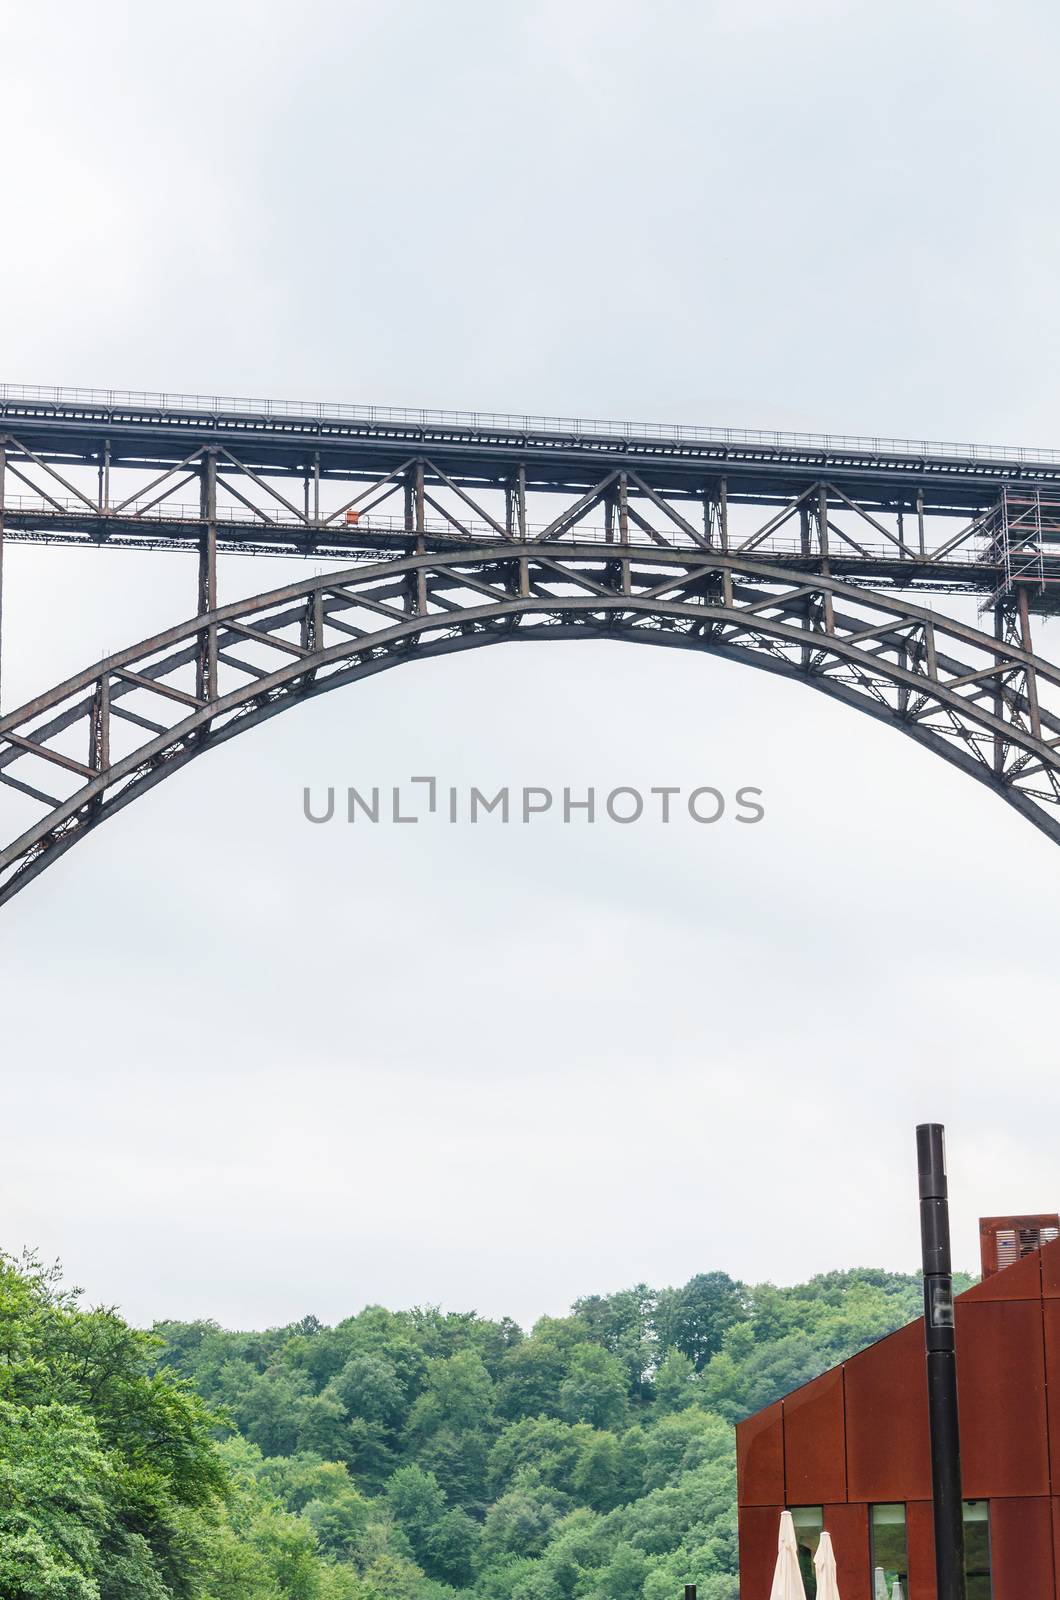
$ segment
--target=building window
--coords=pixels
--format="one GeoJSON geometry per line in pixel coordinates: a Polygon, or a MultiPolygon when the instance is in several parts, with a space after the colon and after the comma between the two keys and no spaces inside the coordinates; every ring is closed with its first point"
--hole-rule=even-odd
{"type": "Polygon", "coordinates": [[[877,1504],[870,1507],[871,1557],[873,1572],[873,1600],[890,1600],[895,1582],[901,1581],[903,1594],[908,1588],[908,1565],[906,1519],[906,1508],[904,1504],[877,1504]]]}
{"type": "Polygon", "coordinates": [[[816,1600],[817,1588],[813,1559],[817,1551],[823,1526],[823,1508],[819,1506],[790,1508],[793,1520],[800,1568],[808,1600],[816,1600]]]}
{"type": "Polygon", "coordinates": [[[991,1600],[992,1590],[989,1515],[989,1502],[984,1500],[964,1502],[963,1511],[965,1550],[966,1600],[991,1600]]]}
{"type": "MultiPolygon", "coordinates": [[[[905,1504],[879,1504],[870,1507],[871,1555],[873,1571],[872,1600],[891,1600],[896,1580],[901,1582],[903,1594],[908,1595],[908,1560],[905,1504]]],[[[963,1509],[965,1548],[966,1600],[991,1600],[992,1592],[989,1520],[989,1502],[983,1500],[965,1502],[963,1509]]]]}

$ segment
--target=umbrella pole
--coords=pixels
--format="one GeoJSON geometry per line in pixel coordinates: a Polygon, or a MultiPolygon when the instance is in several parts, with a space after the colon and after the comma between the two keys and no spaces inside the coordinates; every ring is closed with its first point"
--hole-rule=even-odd
{"type": "Polygon", "coordinates": [[[937,1588],[938,1600],[965,1600],[963,1512],[956,1373],[956,1351],[944,1130],[943,1125],[931,1123],[917,1127],[917,1138],[925,1312],[925,1325],[937,1588]]]}

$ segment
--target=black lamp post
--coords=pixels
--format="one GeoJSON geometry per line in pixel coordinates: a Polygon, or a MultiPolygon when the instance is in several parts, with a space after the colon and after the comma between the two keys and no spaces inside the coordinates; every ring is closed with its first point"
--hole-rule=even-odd
{"type": "Polygon", "coordinates": [[[924,1287],[925,1327],[937,1587],[938,1600],[965,1600],[963,1512],[956,1376],[956,1349],[944,1129],[941,1124],[928,1123],[917,1127],[917,1141],[924,1287]]]}

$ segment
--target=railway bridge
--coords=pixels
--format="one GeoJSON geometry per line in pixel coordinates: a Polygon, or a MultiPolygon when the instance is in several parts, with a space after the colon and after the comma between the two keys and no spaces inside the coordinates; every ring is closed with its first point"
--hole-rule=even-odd
{"type": "MultiPolygon", "coordinates": [[[[194,757],[296,703],[409,660],[514,640],[614,639],[699,650],[781,674],[890,724],[989,787],[1060,844],[1060,672],[1037,638],[1060,610],[1060,452],[903,440],[7,385],[0,387],[0,897],[3,904],[89,831],[194,757]],[[3,614],[21,603],[16,583],[3,584],[5,547],[14,541],[187,553],[172,576],[173,626],[120,650],[14,708],[3,701],[3,614]],[[218,593],[218,553],[313,558],[313,576],[229,598],[218,593]]],[[[38,634],[52,626],[44,604],[38,634]]]]}

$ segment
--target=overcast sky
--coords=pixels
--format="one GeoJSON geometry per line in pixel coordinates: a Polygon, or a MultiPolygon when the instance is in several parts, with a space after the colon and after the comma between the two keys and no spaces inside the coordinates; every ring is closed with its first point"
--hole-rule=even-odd
{"type": "MultiPolygon", "coordinates": [[[[95,834],[0,913],[0,1244],[61,1257],[92,1299],[120,1303],[133,1318],[209,1315],[243,1326],[429,1302],[532,1320],[581,1294],[714,1269],[789,1282],[831,1267],[918,1263],[914,1123],[937,1118],[949,1126],[956,1257],[973,1267],[979,1213],[1056,1208],[1058,851],[1012,810],[910,741],[798,686],[690,653],[561,643],[471,653],[390,672],[281,716],[186,768],[95,834]],[[759,785],[768,811],[761,826],[313,828],[301,818],[302,786],[389,784],[428,771],[451,783],[759,785]]],[[[1057,13],[1042,5],[644,2],[236,4],[6,4],[0,63],[6,149],[0,379],[1060,445],[1057,13]]],[[[191,610],[195,572],[188,558],[10,547],[6,556],[4,684],[7,705],[191,610]]],[[[233,559],[222,566],[223,598],[273,584],[277,567],[233,559]]]]}

